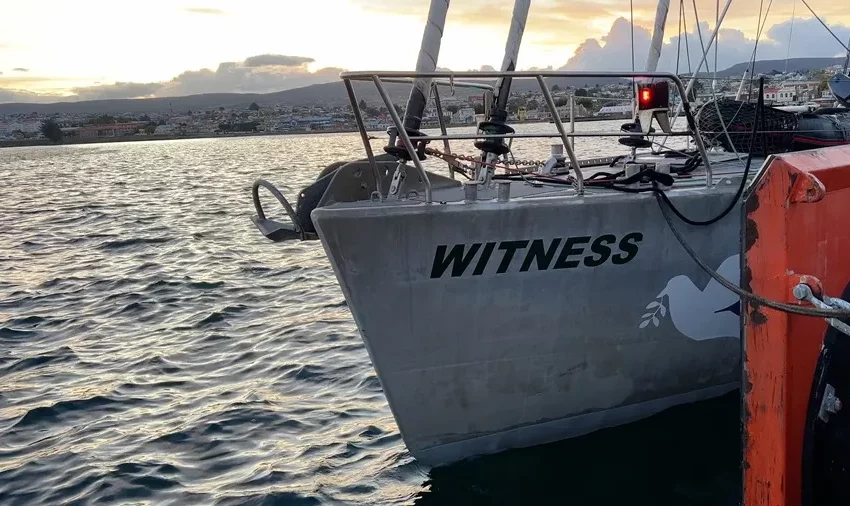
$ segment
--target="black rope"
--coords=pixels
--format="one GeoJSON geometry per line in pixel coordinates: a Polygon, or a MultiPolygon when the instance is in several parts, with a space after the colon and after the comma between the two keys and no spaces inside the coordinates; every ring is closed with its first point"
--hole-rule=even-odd
{"type": "Polygon", "coordinates": [[[669,228],[688,255],[707,273],[720,284],[745,300],[781,311],[793,314],[816,317],[831,318],[850,318],[850,310],[830,310],[794,305],[767,299],[739,287],[715,271],[702,260],[684,238],[673,222],[668,210],[673,212],[679,219],[691,225],[704,226],[715,223],[727,215],[736,207],[744,190],[751,165],[753,148],[759,118],[764,106],[764,77],[759,79],[759,92],[758,105],[751,135],[750,147],[741,183],[733,199],[724,211],[710,220],[700,221],[688,219],[675,207],[665,193],[657,187],[658,182],[654,181],[653,191],[662,214],[669,228]]]}
{"type": "Polygon", "coordinates": [[[763,95],[764,77],[760,78],[758,103],[753,124],[747,158],[741,181],[737,190],[733,198],[725,209],[719,214],[708,220],[696,220],[690,219],[683,215],[673,204],[665,192],[657,192],[656,197],[664,201],[677,217],[687,224],[695,226],[705,226],[713,224],[719,221],[729,214],[737,205],[745,189],[752,161],[754,144],[756,136],[759,119],[763,108],[763,95]]]}
{"type": "Polygon", "coordinates": [[[829,310],[796,305],[770,300],[743,289],[722,276],[704,262],[687,242],[676,227],[667,211],[663,200],[657,197],[663,193],[659,191],[656,195],[661,212],[669,228],[683,248],[699,267],[712,277],[717,282],[743,299],[748,301],[788,313],[806,316],[843,319],[850,318],[850,310],[835,309],[829,310]]]}

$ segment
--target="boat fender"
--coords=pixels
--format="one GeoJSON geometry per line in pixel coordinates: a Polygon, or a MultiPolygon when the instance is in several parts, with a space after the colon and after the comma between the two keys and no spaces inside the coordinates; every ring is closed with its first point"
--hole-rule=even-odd
{"type": "MultiPolygon", "coordinates": [[[[842,401],[849,401],[850,383],[850,338],[832,326],[828,326],[813,378],[803,442],[802,487],[802,506],[834,506],[850,504],[850,413],[850,409],[843,409],[842,401]]],[[[850,298],[850,283],[841,295],[843,300],[850,298]]]]}

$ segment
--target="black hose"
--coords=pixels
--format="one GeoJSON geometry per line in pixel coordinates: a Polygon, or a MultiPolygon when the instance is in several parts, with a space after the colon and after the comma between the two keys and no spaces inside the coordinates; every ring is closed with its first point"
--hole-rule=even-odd
{"type": "Polygon", "coordinates": [[[751,166],[757,130],[763,107],[764,78],[761,76],[759,84],[759,94],[758,103],[751,132],[751,136],[746,163],[740,184],[733,198],[725,209],[719,214],[708,220],[694,220],[687,217],[676,208],[665,193],[660,191],[656,193],[656,197],[663,201],[677,217],[687,224],[694,226],[707,226],[716,223],[722,219],[735,209],[746,187],[748,177],[751,166]]]}
{"type": "Polygon", "coordinates": [[[829,310],[796,305],[770,300],[743,289],[722,276],[705,263],[685,240],[669,215],[663,202],[659,196],[664,194],[658,190],[655,194],[663,216],[668,226],[682,247],[695,262],[703,270],[717,282],[743,299],[787,313],[807,316],[827,318],[837,318],[841,319],[850,318],[850,310],[837,309],[829,310]]]}

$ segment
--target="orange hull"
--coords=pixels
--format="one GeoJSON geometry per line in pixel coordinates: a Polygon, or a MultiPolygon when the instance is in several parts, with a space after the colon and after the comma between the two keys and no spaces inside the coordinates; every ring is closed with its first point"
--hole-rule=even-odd
{"type": "MultiPolygon", "coordinates": [[[[802,281],[828,295],[841,296],[850,279],[850,147],[842,146],[777,156],[755,182],[746,202],[743,244],[745,265],[742,274],[743,288],[766,298],[787,303],[797,303],[791,289],[802,281]]],[[[799,506],[803,503],[802,490],[803,439],[813,376],[827,326],[825,319],[793,315],[745,302],[742,313],[744,332],[743,348],[744,500],[745,506],[799,506]]]]}

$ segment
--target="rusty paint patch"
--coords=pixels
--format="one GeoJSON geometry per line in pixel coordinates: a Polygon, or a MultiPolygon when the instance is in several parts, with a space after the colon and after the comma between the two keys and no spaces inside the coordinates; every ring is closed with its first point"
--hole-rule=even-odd
{"type": "Polygon", "coordinates": [[[747,216],[745,224],[744,239],[744,248],[745,252],[750,250],[755,244],[759,236],[758,227],[755,221],[747,216]]]}
{"type": "MultiPolygon", "coordinates": [[[[745,373],[742,380],[742,393],[746,395],[746,394],[750,393],[753,387],[753,384],[750,378],[749,374],[745,373]]],[[[747,408],[745,404],[742,414],[748,418],[749,413],[747,408]]],[[[746,362],[746,355],[744,359],[746,362]]]]}
{"type": "Polygon", "coordinates": [[[747,291],[752,292],[751,284],[752,278],[752,271],[749,266],[750,265],[745,265],[741,273],[741,285],[743,289],[747,291]]]}
{"type": "Polygon", "coordinates": [[[791,171],[789,175],[789,179],[788,188],[786,194],[787,195],[792,195],[794,187],[799,177],[799,173],[795,171],[791,171]]]}
{"type": "Polygon", "coordinates": [[[753,307],[752,311],[749,312],[748,316],[750,320],[755,325],[762,325],[767,323],[767,318],[762,312],[761,313],[757,307],[753,307]]]}
{"type": "Polygon", "coordinates": [[[751,213],[755,211],[759,208],[759,197],[757,191],[754,190],[749,194],[745,200],[745,209],[747,214],[751,213]]]}

